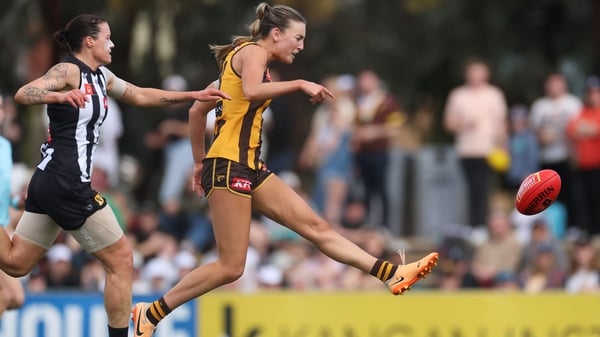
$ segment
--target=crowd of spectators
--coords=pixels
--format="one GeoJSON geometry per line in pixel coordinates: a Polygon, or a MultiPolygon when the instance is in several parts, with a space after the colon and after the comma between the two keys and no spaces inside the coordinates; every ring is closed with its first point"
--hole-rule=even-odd
{"type": "MultiPolygon", "coordinates": [[[[426,113],[408,113],[375,72],[369,70],[354,74],[331,75],[322,81],[336,94],[336,99],[317,105],[306,141],[299,151],[292,149],[291,132],[276,132],[290,129],[285,99],[275,99],[265,118],[264,139],[269,146],[263,154],[268,166],[302,196],[343,234],[375,256],[399,263],[396,250],[405,248],[409,256],[438,248],[442,262],[436,272],[418,287],[451,291],[463,288],[535,291],[563,289],[569,292],[600,291],[600,150],[600,80],[591,77],[583,100],[569,93],[566,79],[560,74],[550,74],[545,84],[546,94],[530,106],[515,104],[509,108],[501,89],[488,83],[489,69],[483,61],[473,61],[466,66],[464,85],[449,92],[443,125],[456,136],[456,149],[461,163],[458,167],[465,178],[469,213],[464,224],[438,223],[439,231],[429,237],[401,236],[390,230],[390,209],[401,206],[392,203],[388,195],[390,180],[390,152],[404,148],[416,152],[433,125],[426,113]],[[561,198],[544,213],[531,217],[520,215],[511,207],[491,202],[495,194],[513,195],[524,176],[540,168],[554,168],[564,180],[561,198]],[[500,172],[490,165],[489,156],[500,148],[511,158],[509,165],[500,172]]],[[[128,129],[123,124],[116,104],[102,138],[92,180],[92,186],[102,194],[113,209],[134,250],[134,294],[163,292],[197,265],[214,259],[216,254],[209,212],[205,200],[193,195],[189,181],[193,164],[187,131],[187,105],[162,112],[164,118],[144,138],[147,152],[136,157],[118,155],[119,136],[128,129]],[[153,189],[152,181],[159,179],[158,188],[153,189]]],[[[247,292],[278,289],[305,290],[386,290],[377,279],[329,259],[294,233],[257,214],[253,218],[245,272],[242,278],[224,288],[247,292]]],[[[85,291],[102,291],[104,269],[63,232],[43,260],[23,281],[28,292],[38,292],[73,288],[85,291]]],[[[17,222],[28,179],[34,166],[17,163],[13,177],[14,208],[11,212],[12,220],[17,222]]],[[[15,106],[6,99],[8,116],[0,127],[0,132],[18,147],[23,134],[15,106]]],[[[164,88],[184,90],[188,84],[181,75],[165,78],[164,88]]],[[[429,212],[436,212],[436,205],[432,205],[429,212]]]]}

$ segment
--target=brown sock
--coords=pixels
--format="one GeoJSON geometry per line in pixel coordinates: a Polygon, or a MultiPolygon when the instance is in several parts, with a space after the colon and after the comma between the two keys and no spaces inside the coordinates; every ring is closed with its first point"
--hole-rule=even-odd
{"type": "Polygon", "coordinates": [[[156,325],[165,317],[172,311],[165,302],[163,296],[161,298],[155,301],[150,305],[148,310],[146,313],[147,318],[155,325],[156,325]]]}
{"type": "Polygon", "coordinates": [[[395,273],[398,267],[390,262],[378,259],[371,270],[370,274],[385,282],[391,278],[395,273]]]}

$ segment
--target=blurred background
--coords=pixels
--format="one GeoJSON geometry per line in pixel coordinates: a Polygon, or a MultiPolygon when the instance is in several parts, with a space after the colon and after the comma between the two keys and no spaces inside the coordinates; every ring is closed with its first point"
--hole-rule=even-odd
{"type": "MultiPolygon", "coordinates": [[[[536,293],[547,291],[599,293],[600,194],[600,79],[600,0],[469,1],[465,0],[290,0],[270,2],[290,5],[304,14],[308,22],[305,49],[292,65],[271,65],[274,80],[306,79],[324,84],[335,92],[338,98],[313,107],[301,92],[275,99],[264,117],[264,161],[341,232],[376,256],[396,260],[395,250],[404,248],[412,258],[435,248],[442,253],[442,263],[432,277],[419,284],[419,289],[438,290],[478,289],[536,293]],[[537,216],[522,216],[514,208],[514,198],[520,182],[530,173],[542,168],[557,169],[564,181],[559,201],[537,216]]],[[[13,0],[0,2],[0,91],[4,97],[5,116],[0,133],[13,144],[15,208],[12,221],[18,221],[20,201],[46,135],[45,107],[16,106],[11,97],[21,85],[42,75],[65,55],[51,36],[77,14],[93,12],[107,18],[115,46],[109,68],[118,76],[137,85],[177,90],[201,89],[218,77],[219,69],[207,45],[228,43],[232,35],[245,34],[258,2],[223,0],[101,0],[93,1],[41,0],[13,0]]],[[[187,151],[187,104],[167,109],[143,109],[112,102],[96,159],[93,186],[107,198],[136,251],[136,294],[158,294],[199,263],[215,258],[212,233],[205,201],[194,196],[188,188],[192,161],[187,151]]],[[[248,292],[282,289],[301,291],[382,291],[381,283],[326,258],[299,237],[257,214],[254,218],[245,277],[226,289],[248,292]]],[[[71,288],[95,293],[102,288],[103,270],[67,236],[61,236],[46,258],[23,282],[30,293],[71,288]]]]}

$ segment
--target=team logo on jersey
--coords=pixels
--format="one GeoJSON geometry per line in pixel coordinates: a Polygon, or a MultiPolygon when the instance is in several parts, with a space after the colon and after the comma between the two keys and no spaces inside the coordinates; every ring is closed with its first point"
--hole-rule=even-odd
{"type": "Polygon", "coordinates": [[[102,207],[105,203],[105,199],[98,193],[97,193],[94,198],[95,202],[97,203],[99,207],[102,207]]]}
{"type": "Polygon", "coordinates": [[[232,180],[231,186],[230,187],[235,190],[242,192],[250,192],[251,190],[251,186],[252,184],[250,180],[244,178],[240,178],[234,177],[232,180]]]}
{"type": "Polygon", "coordinates": [[[85,96],[86,95],[93,95],[94,93],[94,89],[92,85],[88,83],[84,83],[85,96]]]}

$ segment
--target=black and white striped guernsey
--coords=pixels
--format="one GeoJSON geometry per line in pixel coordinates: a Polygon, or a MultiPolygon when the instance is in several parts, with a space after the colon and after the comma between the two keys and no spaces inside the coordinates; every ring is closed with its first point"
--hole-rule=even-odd
{"type": "Polygon", "coordinates": [[[47,113],[49,118],[48,139],[41,147],[42,160],[37,167],[42,170],[50,172],[83,182],[89,182],[91,177],[93,156],[99,137],[99,130],[108,113],[108,100],[106,86],[106,78],[101,67],[95,71],[73,56],[67,56],[62,62],[72,63],[78,66],[80,70],[80,83],[79,88],[89,100],[83,108],[77,108],[67,104],[48,104],[47,113]]]}

